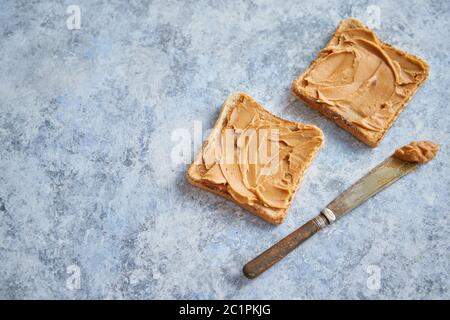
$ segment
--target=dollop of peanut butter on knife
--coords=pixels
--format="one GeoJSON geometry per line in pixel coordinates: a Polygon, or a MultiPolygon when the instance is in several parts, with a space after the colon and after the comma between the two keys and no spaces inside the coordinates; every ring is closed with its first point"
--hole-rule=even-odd
{"type": "Polygon", "coordinates": [[[427,162],[431,160],[435,157],[438,152],[440,147],[439,145],[429,141],[412,141],[412,142],[400,148],[395,151],[393,156],[401,160],[409,162],[422,163],[427,162]]]}

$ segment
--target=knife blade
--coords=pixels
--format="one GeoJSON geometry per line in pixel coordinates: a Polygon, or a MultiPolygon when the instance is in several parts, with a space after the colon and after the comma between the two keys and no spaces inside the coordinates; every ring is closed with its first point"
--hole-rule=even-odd
{"type": "MultiPolygon", "coordinates": [[[[382,190],[386,188],[399,179],[417,168],[417,163],[403,161],[392,156],[382,162],[368,173],[347,189],[325,207],[335,215],[335,220],[340,218],[382,190]]],[[[328,210],[322,210],[326,212],[328,210]]]]}
{"type": "Polygon", "coordinates": [[[402,177],[415,170],[418,164],[401,160],[391,156],[382,162],[337,197],[324,208],[319,215],[309,221],[249,262],[244,266],[243,271],[246,277],[251,279],[255,278],[279,261],[306,240],[319,231],[342,217],[349,212],[364,202],[402,177]]]}

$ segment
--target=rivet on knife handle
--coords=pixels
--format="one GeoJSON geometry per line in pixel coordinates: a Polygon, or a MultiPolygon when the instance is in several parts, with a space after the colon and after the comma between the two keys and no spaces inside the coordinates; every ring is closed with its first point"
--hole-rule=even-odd
{"type": "Polygon", "coordinates": [[[332,223],[336,219],[334,214],[330,209],[326,208],[319,215],[312,219],[268,249],[245,265],[243,271],[246,277],[251,279],[255,278],[268,269],[287,255],[305,241],[327,225],[332,223]]]}

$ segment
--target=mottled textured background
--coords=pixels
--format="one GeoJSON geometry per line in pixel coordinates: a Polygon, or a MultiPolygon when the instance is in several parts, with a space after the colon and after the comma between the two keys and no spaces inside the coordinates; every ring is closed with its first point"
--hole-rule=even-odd
{"type": "Polygon", "coordinates": [[[450,298],[449,162],[450,8],[449,1],[266,1],[262,2],[210,1],[72,1],[0,1],[0,298],[190,298],[450,298]],[[171,135],[178,129],[193,132],[195,122],[211,128],[225,97],[237,90],[249,93],[270,111],[286,119],[314,124],[322,128],[327,142],[307,174],[284,225],[273,227],[228,201],[189,185],[184,178],[186,166],[172,161],[171,135]],[[370,20],[375,4],[380,10],[380,24],[375,28],[384,41],[426,59],[431,66],[430,78],[415,96],[378,148],[370,149],[289,95],[290,82],[309,64],[343,18],[354,16],[370,20]],[[428,139],[441,143],[442,149],[436,159],[400,181],[318,235],[257,280],[245,280],[240,270],[247,260],[318,213],[322,207],[398,147],[414,139],[428,139]],[[81,30],[68,30],[66,9],[69,4],[78,4],[81,10],[81,30]],[[72,280],[79,268],[81,283],[78,291],[72,280]],[[379,270],[380,286],[370,286],[374,277],[379,270]]]}

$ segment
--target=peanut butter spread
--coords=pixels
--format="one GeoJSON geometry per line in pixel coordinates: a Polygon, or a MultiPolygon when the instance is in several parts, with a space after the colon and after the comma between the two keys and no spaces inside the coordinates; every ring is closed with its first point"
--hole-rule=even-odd
{"type": "Polygon", "coordinates": [[[277,209],[284,209],[288,207],[303,174],[316,152],[323,142],[323,136],[321,130],[314,126],[284,121],[270,114],[249,97],[242,95],[238,99],[235,106],[227,115],[224,125],[208,140],[208,144],[204,147],[200,167],[198,179],[208,186],[215,186],[229,193],[234,200],[242,204],[252,205],[257,203],[266,207],[277,209]]]}
{"type": "Polygon", "coordinates": [[[426,78],[428,71],[427,65],[418,59],[399,51],[380,41],[374,32],[354,20],[350,19],[350,26],[337,30],[327,47],[323,49],[317,59],[301,78],[302,90],[309,96],[315,98],[317,103],[325,105],[332,111],[340,115],[349,123],[356,127],[371,140],[376,141],[380,139],[419,85],[426,78]]]}
{"type": "Polygon", "coordinates": [[[440,146],[437,144],[427,141],[414,141],[406,145],[395,151],[394,156],[395,157],[404,161],[410,162],[423,163],[432,160],[436,155],[439,150],[440,146]]]}

